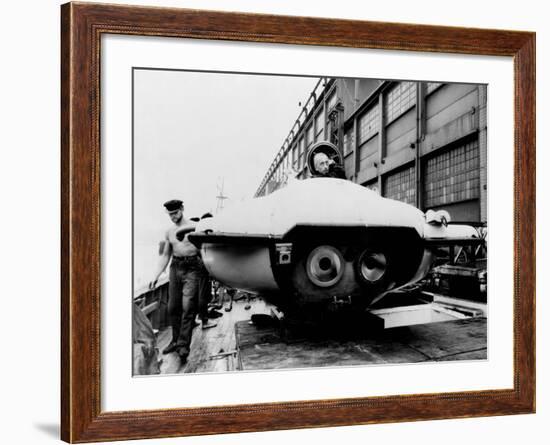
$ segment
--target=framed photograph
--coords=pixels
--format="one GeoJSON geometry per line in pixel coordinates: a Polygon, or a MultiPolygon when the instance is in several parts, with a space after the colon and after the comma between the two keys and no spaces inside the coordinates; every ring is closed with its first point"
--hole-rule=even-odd
{"type": "Polygon", "coordinates": [[[67,3],[61,8],[62,24],[62,439],[70,443],[527,413],[535,411],[535,33],[131,6],[67,3]]]}

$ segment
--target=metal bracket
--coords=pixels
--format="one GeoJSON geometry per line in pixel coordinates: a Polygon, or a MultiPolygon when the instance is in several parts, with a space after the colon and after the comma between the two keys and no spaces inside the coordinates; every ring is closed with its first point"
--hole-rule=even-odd
{"type": "Polygon", "coordinates": [[[286,265],[292,263],[292,243],[275,243],[275,247],[277,254],[276,260],[278,265],[286,265]]]}

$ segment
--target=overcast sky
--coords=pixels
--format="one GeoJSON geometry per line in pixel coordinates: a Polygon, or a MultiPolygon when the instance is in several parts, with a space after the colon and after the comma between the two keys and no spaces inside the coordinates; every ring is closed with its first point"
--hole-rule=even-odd
{"type": "Polygon", "coordinates": [[[158,239],[170,223],[161,204],[170,199],[184,200],[186,216],[199,216],[208,211],[215,212],[218,189],[224,182],[224,195],[229,197],[226,204],[253,196],[273,158],[281,146],[300,111],[299,102],[304,103],[319,78],[151,70],[134,70],[134,225],[136,243],[148,243],[158,239]]]}

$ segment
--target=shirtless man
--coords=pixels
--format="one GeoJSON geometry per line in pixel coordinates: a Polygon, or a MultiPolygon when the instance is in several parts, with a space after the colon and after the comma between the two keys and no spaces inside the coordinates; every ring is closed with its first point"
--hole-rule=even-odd
{"type": "Polygon", "coordinates": [[[195,230],[195,223],[185,218],[183,214],[183,202],[179,200],[172,200],[163,204],[173,224],[165,233],[164,246],[154,278],[150,284],[150,288],[154,288],[160,276],[164,271],[171,259],[169,278],[169,292],[168,309],[169,321],[172,328],[172,340],[167,347],[163,350],[163,354],[177,352],[181,359],[182,364],[186,361],[189,354],[192,333],[196,313],[198,285],[202,264],[197,248],[188,239],[188,234],[195,230]]]}

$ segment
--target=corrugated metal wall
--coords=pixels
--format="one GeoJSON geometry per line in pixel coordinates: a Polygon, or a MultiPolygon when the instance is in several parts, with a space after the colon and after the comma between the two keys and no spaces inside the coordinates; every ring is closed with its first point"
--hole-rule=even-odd
{"type": "Polygon", "coordinates": [[[325,84],[327,89],[317,100],[296,135],[292,150],[288,152],[296,170],[300,171],[300,179],[308,176],[305,166],[306,149],[313,142],[324,138],[337,143],[343,155],[345,171],[348,179],[378,191],[385,196],[415,205],[424,210],[431,208],[446,208],[454,220],[469,221],[487,221],[487,122],[486,118],[487,90],[486,85],[464,84],[448,84],[436,82],[383,81],[364,79],[336,79],[325,84]]]}

